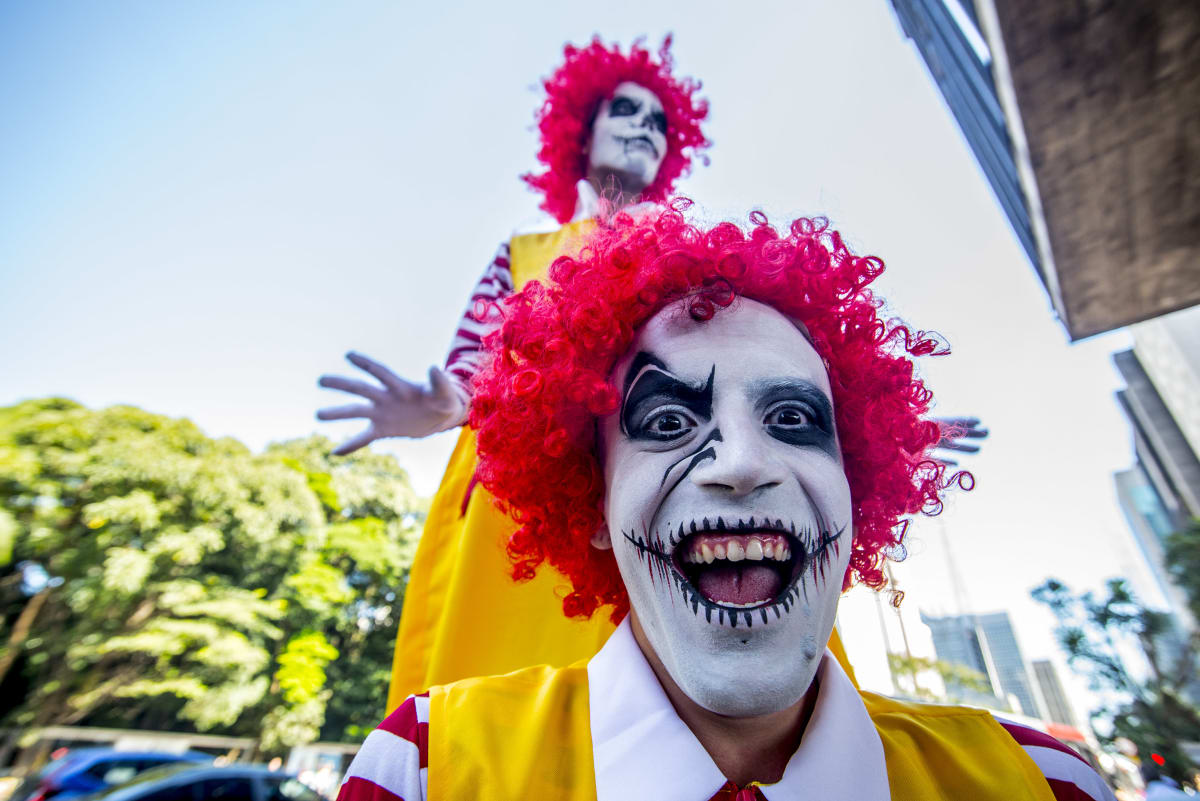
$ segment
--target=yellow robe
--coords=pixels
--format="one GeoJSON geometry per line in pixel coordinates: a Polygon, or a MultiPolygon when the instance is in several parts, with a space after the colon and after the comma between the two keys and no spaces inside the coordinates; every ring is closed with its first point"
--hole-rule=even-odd
{"type": "MultiPolygon", "coordinates": [[[[565,666],[595,654],[615,628],[603,609],[586,622],[565,618],[560,602],[566,593],[566,579],[546,565],[531,582],[512,582],[504,546],[516,525],[494,507],[492,497],[480,486],[474,486],[464,512],[463,505],[477,465],[474,432],[464,426],[428,515],[411,572],[397,638],[387,708],[389,713],[407,697],[428,688],[470,677],[505,674],[531,665],[565,666]]],[[[518,289],[528,281],[544,276],[552,260],[561,254],[575,252],[594,222],[581,220],[550,233],[515,236],[510,242],[510,262],[514,284],[518,289]]],[[[830,647],[848,674],[854,678],[835,630],[830,647]]]]}
{"type": "MultiPolygon", "coordinates": [[[[583,661],[565,668],[534,667],[505,676],[471,679],[431,690],[429,718],[428,798],[434,801],[512,801],[516,799],[555,799],[559,801],[595,801],[596,796],[590,725],[587,667],[583,661]]],[[[895,801],[933,801],[937,799],[980,801],[1054,801],[1054,795],[1040,770],[1018,744],[985,710],[906,703],[869,693],[859,693],[882,741],[891,795],[895,801]]],[[[645,788],[649,798],[655,788],[645,788]]]]}

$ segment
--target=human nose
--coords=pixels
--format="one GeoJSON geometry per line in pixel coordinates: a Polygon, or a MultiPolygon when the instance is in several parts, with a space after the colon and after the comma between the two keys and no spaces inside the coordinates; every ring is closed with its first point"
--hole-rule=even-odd
{"type": "Polygon", "coordinates": [[[632,120],[632,124],[635,129],[639,129],[646,130],[652,133],[661,132],[659,126],[656,121],[656,112],[650,108],[642,108],[632,120]]]}
{"type": "Polygon", "coordinates": [[[698,487],[734,497],[747,496],[783,484],[785,477],[783,465],[773,453],[758,427],[746,424],[724,425],[718,430],[719,436],[711,443],[712,455],[691,472],[691,479],[698,487]]]}

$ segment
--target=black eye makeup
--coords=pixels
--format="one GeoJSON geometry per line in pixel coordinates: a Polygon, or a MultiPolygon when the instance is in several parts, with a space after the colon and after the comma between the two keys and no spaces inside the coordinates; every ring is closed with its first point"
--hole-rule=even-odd
{"type": "MultiPolygon", "coordinates": [[[[608,110],[608,117],[620,117],[633,116],[642,110],[642,104],[634,99],[621,95],[616,95],[610,102],[608,110]]],[[[667,133],[667,118],[664,111],[655,111],[647,114],[646,118],[651,128],[665,134],[667,133]]]]}
{"type": "Polygon", "coordinates": [[[703,387],[692,386],[671,374],[661,360],[649,353],[639,351],[626,375],[624,397],[620,414],[621,430],[628,438],[664,441],[670,441],[681,438],[712,417],[713,384],[715,377],[715,365],[703,387]]]}
{"type": "MultiPolygon", "coordinates": [[[[682,410],[676,410],[655,405],[651,412],[642,421],[630,428],[634,437],[638,437],[668,441],[680,438],[696,428],[698,423],[693,416],[682,410]]],[[[649,399],[652,405],[657,399],[652,397],[649,399]]]]}
{"type": "Polygon", "coordinates": [[[796,402],[783,402],[769,411],[764,421],[769,426],[774,426],[784,429],[796,429],[805,427],[813,423],[815,415],[807,405],[796,402]]]}
{"type": "MultiPolygon", "coordinates": [[[[695,386],[673,375],[662,360],[648,352],[638,352],[625,375],[623,400],[620,410],[620,426],[623,434],[633,440],[668,442],[682,439],[712,420],[715,364],[704,386],[695,386]]],[[[798,447],[815,447],[835,457],[839,455],[832,405],[826,392],[808,380],[799,378],[773,378],[755,382],[748,388],[766,433],[778,441],[798,447]]]]}
{"type": "Polygon", "coordinates": [[[762,423],[768,434],[781,442],[797,446],[816,446],[834,456],[838,451],[835,433],[832,405],[825,392],[808,381],[797,379],[779,379],[763,383],[758,389],[758,405],[763,414],[762,423]]]}
{"type": "Polygon", "coordinates": [[[612,100],[609,107],[609,116],[613,117],[630,116],[636,113],[641,106],[630,98],[623,96],[615,96],[612,100]]]}

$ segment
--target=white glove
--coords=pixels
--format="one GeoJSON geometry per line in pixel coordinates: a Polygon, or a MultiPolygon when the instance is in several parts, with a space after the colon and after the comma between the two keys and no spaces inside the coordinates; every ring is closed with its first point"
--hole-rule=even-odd
{"type": "Polygon", "coordinates": [[[333,451],[333,455],[345,455],[367,445],[377,439],[388,437],[421,438],[459,425],[466,419],[468,399],[464,391],[456,386],[441,369],[435,366],[429,368],[429,384],[417,384],[399,377],[386,367],[358,353],[351,352],[346,355],[348,361],[378,379],[382,386],[360,380],[328,375],[321,376],[318,383],[322,387],[340,390],[360,396],[370,402],[319,409],[316,417],[321,420],[364,418],[370,422],[367,429],[342,444],[333,451]]]}

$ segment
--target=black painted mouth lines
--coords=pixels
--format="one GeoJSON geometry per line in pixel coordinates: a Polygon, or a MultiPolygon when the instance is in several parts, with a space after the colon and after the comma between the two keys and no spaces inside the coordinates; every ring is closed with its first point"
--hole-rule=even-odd
{"type": "Polygon", "coordinates": [[[626,149],[635,144],[644,144],[650,151],[654,158],[658,158],[659,154],[658,148],[654,144],[652,140],[646,135],[639,135],[631,137],[617,137],[626,149]]]}
{"type": "Polygon", "coordinates": [[[622,536],[635,547],[641,560],[645,562],[651,582],[654,582],[656,574],[665,581],[673,576],[675,569],[670,556],[666,552],[663,543],[657,536],[651,537],[644,532],[644,536],[636,537],[630,532],[622,531],[622,536]]]}
{"type": "Polygon", "coordinates": [[[840,555],[840,539],[847,526],[843,526],[835,532],[825,530],[782,528],[782,522],[765,520],[757,529],[753,526],[754,518],[750,518],[746,527],[727,528],[719,516],[712,524],[722,529],[710,528],[707,517],[701,524],[691,521],[691,532],[686,532],[687,524],[680,524],[677,537],[672,531],[670,553],[660,537],[643,532],[642,537],[623,530],[622,535],[634,548],[640,559],[645,562],[653,583],[655,576],[671,580],[685,603],[698,617],[702,608],[707,623],[711,623],[715,613],[719,625],[724,625],[727,616],[731,627],[736,628],[740,619],[746,627],[751,627],[756,616],[766,625],[773,611],[777,620],[797,603],[801,595],[808,601],[810,579],[815,589],[830,578],[827,574],[834,557],[840,555]],[[681,541],[695,534],[719,533],[730,534],[747,533],[752,530],[769,531],[786,534],[792,544],[791,578],[785,591],[770,602],[749,609],[729,607],[709,600],[700,593],[679,567],[672,556],[681,541]]]}

